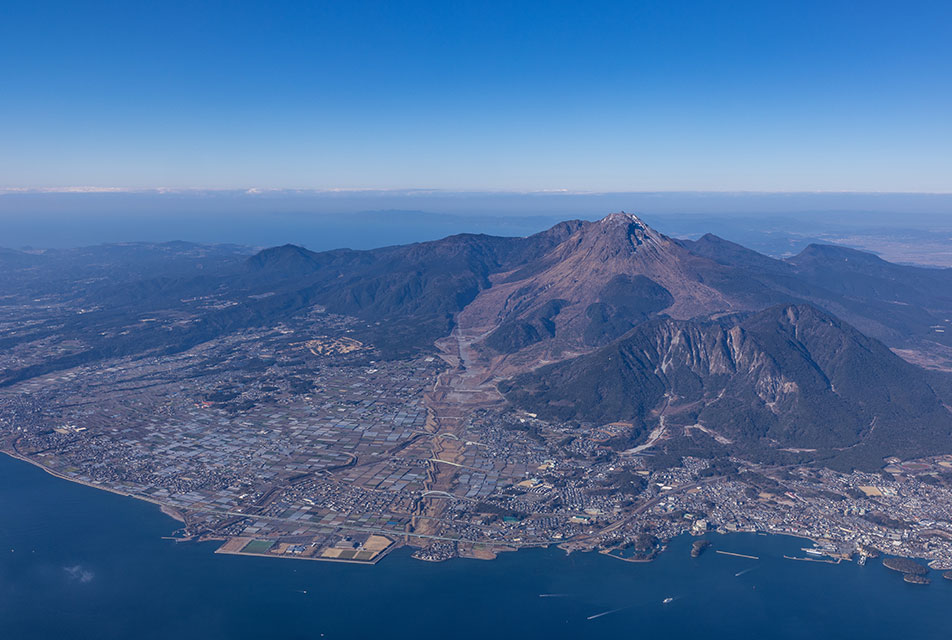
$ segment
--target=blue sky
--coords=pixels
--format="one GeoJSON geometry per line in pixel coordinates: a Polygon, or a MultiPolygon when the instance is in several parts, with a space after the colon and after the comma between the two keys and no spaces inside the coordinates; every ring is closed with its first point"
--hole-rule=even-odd
{"type": "Polygon", "coordinates": [[[685,190],[951,192],[952,183],[952,2],[789,2],[444,2],[227,2],[5,3],[0,21],[0,188],[100,187],[226,189],[258,188],[632,191],[685,190]]]}

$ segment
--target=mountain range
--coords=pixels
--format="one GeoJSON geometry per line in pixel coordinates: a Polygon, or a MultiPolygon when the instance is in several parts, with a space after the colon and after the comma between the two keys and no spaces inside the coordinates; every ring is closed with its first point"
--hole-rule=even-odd
{"type": "Polygon", "coordinates": [[[560,346],[585,350],[616,337],[645,318],[660,313],[678,318],[760,309],[776,304],[809,302],[844,319],[893,347],[924,355],[952,353],[952,331],[940,331],[952,313],[952,271],[890,264],[871,254],[833,245],[811,245],[795,257],[780,261],[708,234],[696,241],[672,239],[658,233],[630,214],[613,214],[597,222],[569,221],[525,239],[463,234],[431,242],[365,251],[344,250],[316,253],[291,245],[266,250],[250,259],[241,287],[286,290],[292,289],[337,311],[393,322],[439,318],[435,334],[420,335],[421,343],[403,347],[426,347],[455,323],[497,334],[490,340],[502,354],[536,343],[555,340],[560,346]]]}
{"type": "MultiPolygon", "coordinates": [[[[472,352],[466,366],[482,370],[512,405],[554,419],[591,423],[629,421],[635,442],[658,429],[731,452],[767,458],[809,458],[843,466],[877,466],[885,455],[913,456],[952,451],[952,394],[947,372],[952,369],[952,270],[895,265],[868,253],[833,245],[812,245],[789,259],[775,259],[709,234],[692,241],[666,237],[632,214],[614,213],[596,222],[568,221],[523,239],[463,233],[436,241],[361,251],[344,249],[317,253],[292,244],[266,249],[246,258],[233,249],[188,253],[188,260],[167,271],[153,266],[126,277],[104,277],[100,270],[77,270],[89,281],[71,294],[91,307],[83,316],[49,319],[3,337],[1,347],[63,334],[81,340],[87,349],[0,372],[1,385],[104,358],[179,352],[233,331],[285,321],[316,307],[362,320],[355,336],[374,345],[384,359],[434,351],[434,343],[453,334],[472,352]],[[173,314],[183,300],[212,293],[229,299],[186,323],[163,329],[134,321],[144,314],[173,314]]],[[[0,259],[28,295],[37,295],[41,256],[5,251],[0,259]]],[[[146,253],[162,256],[171,248],[151,248],[146,253]]]]}

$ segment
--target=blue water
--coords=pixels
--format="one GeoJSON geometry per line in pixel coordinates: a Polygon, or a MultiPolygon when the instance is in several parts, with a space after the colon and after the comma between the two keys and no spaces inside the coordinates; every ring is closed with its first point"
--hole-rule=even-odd
{"type": "Polygon", "coordinates": [[[655,563],[628,563],[592,553],[567,555],[556,548],[504,554],[494,561],[459,560],[436,564],[416,561],[400,550],[374,566],[213,555],[215,544],[177,543],[161,539],[179,526],[152,505],[56,479],[25,463],[0,455],[0,637],[5,639],[216,638],[598,638],[949,638],[952,583],[933,572],[933,585],[909,585],[874,559],[864,567],[845,563],[838,566],[786,560],[781,555],[798,553],[804,542],[792,538],[749,535],[711,536],[715,548],[760,556],[759,562],[707,552],[698,559],[689,558],[690,538],[677,539],[655,563]]]}

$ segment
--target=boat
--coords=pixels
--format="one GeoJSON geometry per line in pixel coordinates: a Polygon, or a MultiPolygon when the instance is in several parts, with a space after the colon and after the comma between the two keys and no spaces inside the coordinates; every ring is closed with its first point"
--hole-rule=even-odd
{"type": "Polygon", "coordinates": [[[663,600],[663,604],[668,604],[674,601],[674,598],[672,597],[667,597],[663,600]]]}

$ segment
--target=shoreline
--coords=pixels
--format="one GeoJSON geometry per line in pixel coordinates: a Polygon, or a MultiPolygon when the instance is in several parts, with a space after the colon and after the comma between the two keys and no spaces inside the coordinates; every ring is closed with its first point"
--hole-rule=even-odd
{"type": "Polygon", "coordinates": [[[932,586],[917,589],[872,561],[865,570],[849,563],[839,568],[781,559],[803,545],[787,536],[710,535],[716,547],[763,557],[763,563],[713,555],[690,559],[692,536],[676,537],[656,563],[621,564],[593,554],[566,555],[563,550],[537,549],[525,554],[501,555],[498,563],[412,563],[411,548],[397,549],[373,569],[352,568],[352,564],[285,563],[213,555],[217,544],[178,547],[156,537],[164,523],[130,502],[72,488],[11,458],[0,459],[10,513],[5,562],[29,599],[10,613],[23,619],[12,636],[27,635],[34,624],[61,625],[45,634],[55,638],[89,621],[90,612],[101,613],[107,622],[121,615],[117,635],[146,619],[156,621],[147,631],[168,638],[183,630],[182,619],[188,618],[187,636],[225,634],[244,639],[307,633],[311,635],[418,638],[420,606],[442,610],[422,634],[437,639],[455,622],[477,620],[462,626],[465,640],[485,640],[486,635],[513,633],[547,638],[625,635],[637,626],[651,635],[687,637],[727,616],[744,621],[735,636],[770,637],[778,619],[748,614],[768,605],[794,637],[835,623],[833,636],[857,635],[857,623],[868,638],[879,637],[877,619],[838,615],[839,610],[859,610],[877,601],[876,616],[891,622],[890,637],[902,637],[903,615],[934,621],[913,631],[921,638],[941,637],[942,617],[936,616],[952,591],[952,583],[932,574],[932,586]],[[492,613],[489,617],[473,610],[470,592],[481,593],[480,607],[492,613]],[[636,606],[589,621],[588,617],[630,605],[636,606]],[[78,581],[82,570],[96,575],[90,584],[78,581]],[[191,624],[200,615],[207,615],[208,626],[191,624]],[[61,613],[49,618],[50,601],[61,613]],[[226,616],[232,621],[224,631],[220,622],[226,616]],[[163,627],[168,611],[177,616],[163,627]]]}
{"type": "MultiPolygon", "coordinates": [[[[103,485],[68,476],[53,470],[39,462],[30,459],[20,454],[1,448],[0,452],[10,457],[30,464],[57,478],[95,489],[103,490],[121,496],[140,500],[158,506],[163,513],[176,521],[186,523],[178,508],[156,500],[129,493],[103,485]]],[[[523,548],[550,548],[554,546],[563,550],[568,554],[574,551],[594,551],[625,562],[640,563],[649,563],[654,561],[658,555],[667,551],[667,539],[663,544],[661,549],[654,557],[638,559],[627,559],[611,554],[611,549],[599,549],[598,547],[569,549],[564,546],[568,540],[561,543],[551,542],[547,544],[539,544],[511,547],[505,550],[517,551],[523,548]]],[[[228,555],[270,557],[284,557],[280,556],[253,554],[245,554],[237,552],[225,551],[221,553],[228,555]]],[[[806,537],[789,534],[772,534],[768,532],[762,532],[766,535],[784,535],[808,541],[817,544],[815,540],[806,537]]],[[[307,560],[316,558],[304,558],[288,555],[287,559],[307,560]]],[[[495,558],[471,556],[474,560],[491,560],[495,558]]],[[[404,543],[396,543],[393,548],[408,546],[404,543]]],[[[369,564],[361,561],[354,561],[350,564],[369,564]]],[[[338,561],[334,559],[322,559],[328,561],[338,561]]],[[[217,549],[214,553],[220,553],[217,549]]]]}
{"type": "MultiPolygon", "coordinates": [[[[0,453],[33,466],[53,477],[90,488],[109,492],[115,495],[135,499],[157,506],[163,514],[180,523],[185,523],[185,518],[178,507],[150,498],[63,474],[50,468],[39,462],[7,449],[0,449],[0,453]]],[[[668,550],[669,540],[663,540],[659,552],[650,558],[623,558],[611,553],[612,549],[602,549],[597,547],[583,548],[570,548],[571,541],[552,541],[546,544],[536,544],[521,546],[508,545],[498,549],[493,546],[491,554],[475,554],[464,556],[471,559],[492,560],[499,552],[516,551],[525,548],[558,548],[570,555],[573,551],[594,552],[625,562],[638,563],[651,563],[668,550]]],[[[411,545],[395,540],[393,545],[372,561],[363,561],[343,560],[331,558],[288,556],[243,553],[217,549],[212,553],[239,556],[281,558],[293,560],[315,560],[327,562],[343,562],[349,564],[375,565],[393,550],[411,545]]],[[[807,541],[815,545],[819,544],[818,540],[801,535],[781,532],[757,531],[739,531],[734,533],[751,533],[768,536],[780,536],[807,541]]],[[[815,562],[838,565],[844,558],[826,560],[810,558],[788,558],[796,560],[810,560],[815,562]]],[[[945,569],[931,566],[933,561],[920,557],[914,557],[910,559],[925,561],[929,570],[940,571],[945,569]]],[[[717,553],[747,557],[742,554],[726,552],[715,549],[717,553]]],[[[463,559],[463,555],[447,559],[463,559]]],[[[886,558],[891,554],[880,551],[886,558]]]]}
{"type": "MultiPolygon", "coordinates": [[[[348,559],[304,556],[262,553],[245,553],[238,551],[223,550],[224,544],[212,552],[223,555],[295,560],[329,562],[344,563],[357,565],[374,566],[387,555],[389,554],[389,549],[382,553],[372,560],[365,561],[348,559]]],[[[396,545],[391,545],[391,548],[396,548],[396,545]]]]}
{"type": "Polygon", "coordinates": [[[6,449],[0,449],[0,453],[29,464],[56,478],[64,480],[95,489],[106,491],[115,495],[136,499],[158,506],[161,512],[171,518],[184,524],[185,520],[178,508],[160,501],[120,490],[102,484],[98,484],[79,478],[71,477],[48,467],[39,462],[17,453],[6,449]]]}

